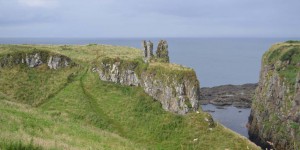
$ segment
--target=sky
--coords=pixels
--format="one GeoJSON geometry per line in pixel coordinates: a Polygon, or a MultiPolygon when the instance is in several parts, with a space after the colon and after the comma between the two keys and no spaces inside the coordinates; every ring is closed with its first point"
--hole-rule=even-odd
{"type": "Polygon", "coordinates": [[[116,38],[139,37],[300,37],[300,0],[0,0],[0,37],[99,37],[116,38]]]}

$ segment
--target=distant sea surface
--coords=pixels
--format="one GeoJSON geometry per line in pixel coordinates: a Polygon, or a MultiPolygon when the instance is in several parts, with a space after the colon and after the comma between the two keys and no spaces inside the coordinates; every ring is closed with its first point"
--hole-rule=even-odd
{"type": "MultiPolygon", "coordinates": [[[[272,44],[289,40],[300,40],[300,38],[163,38],[168,41],[169,47],[170,62],[179,64],[193,68],[196,71],[201,87],[209,87],[227,84],[236,84],[253,83],[258,82],[262,54],[269,49],[272,44]]],[[[79,38],[0,38],[0,44],[81,44],[88,44],[92,43],[116,45],[133,47],[137,48],[141,48],[141,40],[151,40],[156,46],[160,38],[79,38]]],[[[154,50],[156,50],[155,46],[154,50]]]]}

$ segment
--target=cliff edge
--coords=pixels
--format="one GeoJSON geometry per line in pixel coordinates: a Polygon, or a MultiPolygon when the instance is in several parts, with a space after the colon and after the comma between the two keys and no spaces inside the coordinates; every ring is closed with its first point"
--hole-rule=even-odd
{"type": "MultiPolygon", "coordinates": [[[[200,110],[195,112],[198,106],[199,84],[193,69],[169,63],[167,55],[157,55],[149,52],[148,59],[143,59],[143,51],[135,48],[105,45],[90,44],[86,45],[0,45],[0,130],[0,149],[10,149],[14,145],[33,148],[33,146],[42,149],[153,149],[247,149],[260,149],[246,138],[245,138],[213,121],[210,115],[200,110]],[[189,112],[185,115],[177,115],[189,112]]],[[[162,41],[163,45],[159,54],[168,54],[166,42],[162,41]]]]}
{"type": "Polygon", "coordinates": [[[254,100],[252,104],[252,110],[249,119],[249,135],[251,140],[259,144],[264,148],[287,149],[300,149],[300,42],[294,41],[289,41],[287,42],[273,45],[263,56],[262,61],[259,84],[256,90],[254,100]]]}
{"type": "Polygon", "coordinates": [[[158,45],[157,54],[155,57],[153,54],[153,43],[143,41],[143,46],[145,53],[144,59],[126,60],[118,58],[111,58],[107,57],[102,59],[93,66],[93,72],[98,72],[100,79],[104,81],[108,81],[130,86],[139,86],[143,88],[145,92],[155,99],[161,103],[164,110],[179,114],[185,114],[192,111],[196,112],[199,108],[200,92],[200,88],[198,79],[194,70],[190,68],[184,67],[180,65],[174,64],[169,63],[168,49],[167,41],[161,40],[158,45]]]}

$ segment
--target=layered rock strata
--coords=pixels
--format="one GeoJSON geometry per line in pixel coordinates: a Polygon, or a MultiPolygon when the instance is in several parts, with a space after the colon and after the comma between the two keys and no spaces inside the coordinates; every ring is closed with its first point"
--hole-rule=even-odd
{"type": "Polygon", "coordinates": [[[163,108],[168,111],[179,114],[185,114],[191,111],[197,111],[199,107],[199,100],[200,96],[199,83],[196,76],[195,72],[191,69],[182,67],[174,67],[173,64],[163,63],[146,64],[141,61],[130,61],[111,59],[105,59],[100,64],[96,66],[92,69],[99,74],[100,79],[104,81],[108,81],[130,86],[139,86],[143,88],[145,92],[161,103],[163,108]]]}

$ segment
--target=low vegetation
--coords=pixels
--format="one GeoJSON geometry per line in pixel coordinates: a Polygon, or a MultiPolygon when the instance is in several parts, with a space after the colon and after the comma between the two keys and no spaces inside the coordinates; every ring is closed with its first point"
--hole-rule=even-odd
{"type": "MultiPolygon", "coordinates": [[[[183,116],[170,113],[165,111],[161,108],[161,104],[149,96],[139,87],[130,87],[101,81],[96,73],[92,73],[91,67],[98,59],[102,59],[108,57],[120,58],[130,60],[138,59],[142,56],[139,50],[131,48],[109,46],[92,44],[87,46],[63,46],[41,45],[37,46],[27,45],[4,45],[0,46],[0,56],[8,53],[13,50],[20,51],[29,51],[35,48],[65,55],[76,61],[80,65],[75,67],[69,67],[56,70],[50,70],[44,65],[34,68],[29,68],[25,66],[18,66],[5,67],[0,69],[0,139],[0,149],[94,149],[190,149],[259,149],[247,139],[237,134],[217,123],[213,127],[209,121],[210,115],[201,111],[198,113],[193,113],[183,116]]],[[[181,66],[174,66],[176,68],[181,68],[181,66]]]]}
{"type": "Polygon", "coordinates": [[[288,84],[291,87],[292,93],[293,91],[296,79],[297,73],[300,72],[300,42],[298,41],[287,41],[287,42],[274,45],[264,56],[263,60],[264,64],[275,64],[274,66],[280,75],[288,84]]]}

